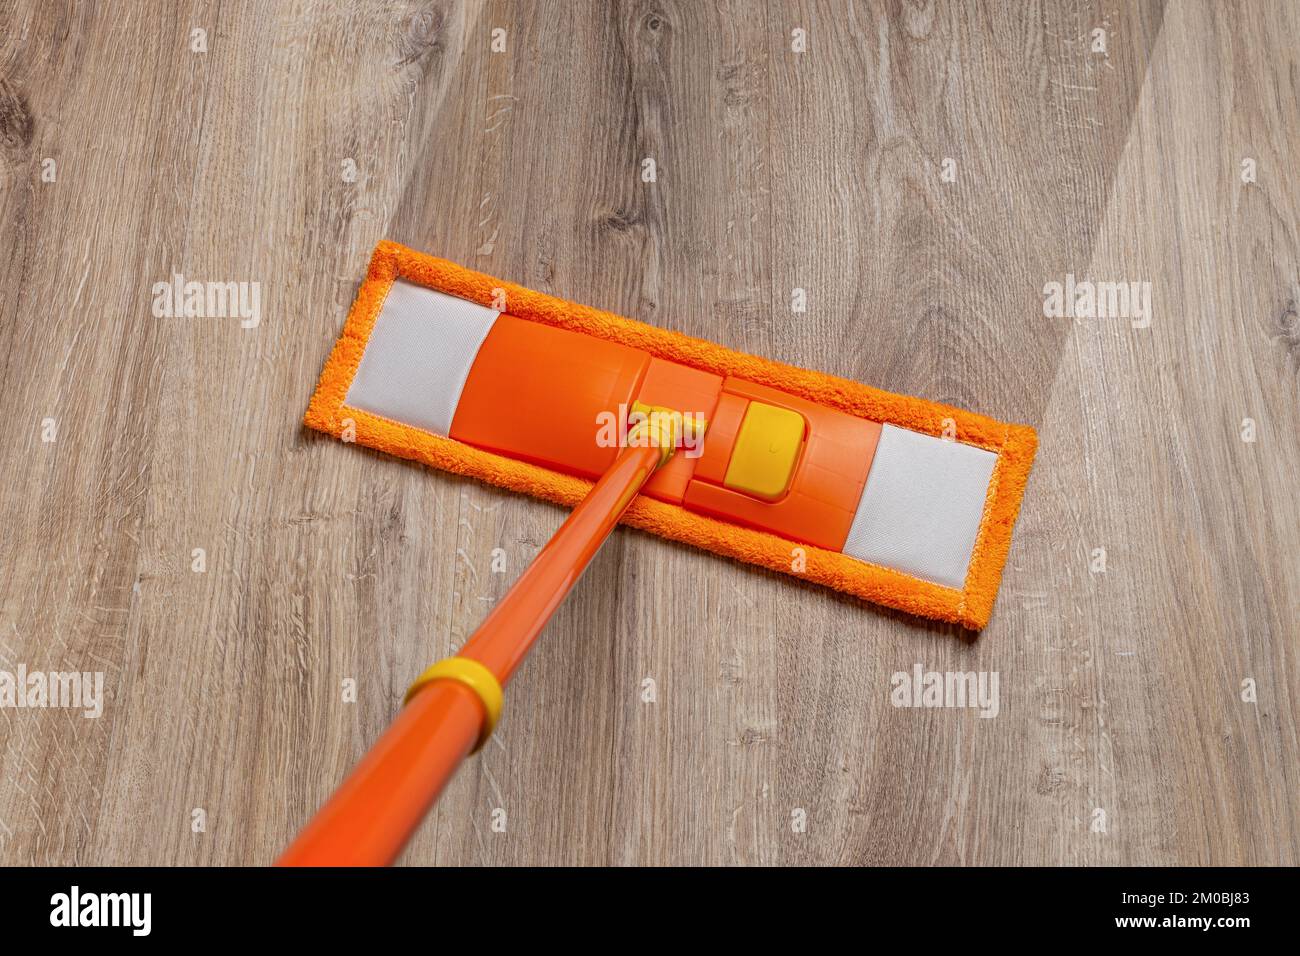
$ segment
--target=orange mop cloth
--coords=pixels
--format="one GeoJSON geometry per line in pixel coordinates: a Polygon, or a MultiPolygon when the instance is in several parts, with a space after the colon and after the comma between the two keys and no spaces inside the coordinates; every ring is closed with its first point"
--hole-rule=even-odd
{"type": "MultiPolygon", "coordinates": [[[[965,445],[991,454],[956,450],[983,462],[976,501],[959,564],[965,575],[910,573],[908,560],[891,558],[890,523],[858,533],[858,525],[870,522],[860,514],[850,537],[872,561],[838,550],[720,518],[644,494],[635,500],[622,520],[641,529],[776,571],[818,582],[876,603],[926,617],[980,629],[989,621],[1037,442],[1035,430],[922,399],[888,393],[869,386],[734,351],[723,346],[545,295],[385,241],[378,245],[342,333],[327,362],[304,419],[309,427],[398,456],[568,506],[575,505],[593,484],[587,479],[497,453],[349,404],[349,394],[386,300],[398,279],[491,309],[509,303],[501,317],[562,329],[636,349],[652,357],[730,381],[739,380],[779,392],[886,428],[895,449],[919,442],[938,449],[940,479],[948,474],[946,448],[965,445]],[[957,437],[941,448],[933,439],[957,437]]],[[[884,437],[862,494],[883,494],[891,479],[883,471],[884,437]]],[[[930,517],[926,503],[887,504],[879,507],[903,509],[911,528],[930,517]]]]}

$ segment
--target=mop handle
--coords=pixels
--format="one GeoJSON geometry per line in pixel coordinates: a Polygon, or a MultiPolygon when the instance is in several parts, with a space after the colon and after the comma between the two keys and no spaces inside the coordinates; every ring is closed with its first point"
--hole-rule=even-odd
{"type": "Polygon", "coordinates": [[[628,444],[455,657],[433,664],[412,686],[397,718],[277,861],[281,866],[345,866],[388,865],[397,857],[463,759],[486,743],[501,709],[501,687],[507,683],[549,619],[651,475],[672,453],[672,444],[628,444]]]}

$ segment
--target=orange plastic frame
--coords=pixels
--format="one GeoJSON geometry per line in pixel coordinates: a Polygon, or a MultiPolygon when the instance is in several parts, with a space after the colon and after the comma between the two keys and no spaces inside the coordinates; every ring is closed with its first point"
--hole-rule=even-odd
{"type": "Polygon", "coordinates": [[[350,425],[359,444],[570,507],[582,499],[592,482],[503,456],[347,406],[344,401],[386,295],[397,277],[489,307],[504,291],[509,315],[637,347],[656,357],[722,376],[733,375],[873,421],[941,437],[947,420],[959,440],[998,454],[964,587],[949,588],[836,552],[721,521],[675,505],[641,496],[629,508],[622,521],[637,528],[776,571],[810,580],[885,606],[979,630],[989,621],[1010,544],[1011,536],[1037,446],[1035,430],[922,399],[890,393],[827,374],[794,367],[537,292],[383,240],[377,246],[343,330],[325,366],[304,420],[307,426],[341,438],[350,425]],[[802,549],[803,568],[795,572],[797,549],[802,549]]]}

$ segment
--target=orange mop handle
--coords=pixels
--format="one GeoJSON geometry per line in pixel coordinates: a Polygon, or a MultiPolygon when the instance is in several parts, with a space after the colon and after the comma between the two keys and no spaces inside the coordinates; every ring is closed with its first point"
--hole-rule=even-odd
{"type": "Polygon", "coordinates": [[[397,857],[463,759],[483,745],[491,733],[501,709],[502,687],[507,683],[549,619],[655,469],[673,452],[670,442],[626,447],[455,657],[448,658],[427,669],[408,691],[406,704],[392,724],[278,860],[278,866],[388,865],[397,857]]]}

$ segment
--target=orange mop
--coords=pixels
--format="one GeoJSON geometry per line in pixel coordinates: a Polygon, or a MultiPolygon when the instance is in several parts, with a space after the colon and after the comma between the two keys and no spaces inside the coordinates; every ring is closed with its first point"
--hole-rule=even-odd
{"type": "Polygon", "coordinates": [[[487,741],[501,712],[503,688],[546,623],[616,524],[623,523],[764,567],[811,580],[910,613],[980,630],[989,620],[1036,445],[1033,429],[745,354],[523,288],[389,242],[381,242],[307,411],[306,424],[337,437],[572,507],[573,512],[457,655],[435,664],[415,681],[396,720],[280,858],[283,865],[380,865],[395,859],[461,761],[487,741]]]}

